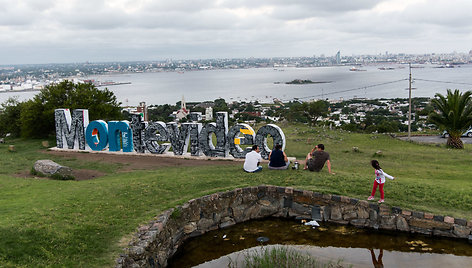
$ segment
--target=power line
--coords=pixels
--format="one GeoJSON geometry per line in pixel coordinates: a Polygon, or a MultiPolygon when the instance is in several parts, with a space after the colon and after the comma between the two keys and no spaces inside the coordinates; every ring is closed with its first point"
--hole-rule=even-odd
{"type": "Polygon", "coordinates": [[[468,85],[472,86],[472,83],[468,83],[454,82],[448,81],[432,80],[426,79],[414,78],[414,80],[430,82],[440,83],[453,84],[468,85]]]}
{"type": "MultiPolygon", "coordinates": [[[[324,98],[324,96],[354,91],[361,90],[363,89],[366,94],[366,88],[371,88],[384,85],[395,83],[408,80],[410,79],[407,78],[386,82],[376,84],[349,89],[342,90],[330,92],[325,93],[323,89],[321,94],[295,98],[283,100],[281,101],[297,100],[308,99],[317,97],[321,97],[324,98]]],[[[466,83],[447,81],[435,80],[416,78],[412,78],[413,81],[421,81],[439,83],[453,84],[464,85],[468,85],[472,86],[472,83],[466,83]]]]}
{"type": "Polygon", "coordinates": [[[365,86],[363,86],[355,88],[342,90],[331,92],[326,93],[322,92],[322,94],[320,94],[309,96],[302,97],[289,99],[282,101],[287,101],[295,99],[299,100],[302,99],[307,99],[317,97],[335,94],[342,93],[359,90],[364,90],[365,92],[367,88],[370,88],[385,85],[399,82],[409,80],[407,79],[399,79],[401,80],[397,80],[386,82],[381,83],[365,86]]]}

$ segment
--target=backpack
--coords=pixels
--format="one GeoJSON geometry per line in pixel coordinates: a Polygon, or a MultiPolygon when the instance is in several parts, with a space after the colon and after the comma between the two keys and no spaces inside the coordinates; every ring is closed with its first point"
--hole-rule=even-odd
{"type": "Polygon", "coordinates": [[[310,158],[307,163],[308,167],[309,170],[311,171],[315,171],[315,160],[314,158],[310,158]]]}

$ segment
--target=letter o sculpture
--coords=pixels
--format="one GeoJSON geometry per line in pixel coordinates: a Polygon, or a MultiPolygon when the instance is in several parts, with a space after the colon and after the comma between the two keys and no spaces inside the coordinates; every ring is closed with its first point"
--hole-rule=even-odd
{"type": "Polygon", "coordinates": [[[106,122],[102,120],[97,120],[92,122],[87,126],[86,133],[86,141],[90,148],[95,151],[100,151],[106,148],[106,147],[108,143],[108,126],[106,122]],[[95,136],[93,132],[96,128],[97,133],[95,136]],[[96,136],[97,134],[99,138],[96,136]]]}
{"type": "Polygon", "coordinates": [[[260,149],[260,153],[263,159],[268,159],[270,151],[272,150],[267,146],[267,137],[268,135],[272,136],[274,145],[276,144],[280,144],[282,146],[282,150],[284,150],[286,141],[285,140],[285,136],[282,130],[276,125],[272,124],[268,124],[260,128],[257,133],[255,139],[255,143],[260,149]]]}

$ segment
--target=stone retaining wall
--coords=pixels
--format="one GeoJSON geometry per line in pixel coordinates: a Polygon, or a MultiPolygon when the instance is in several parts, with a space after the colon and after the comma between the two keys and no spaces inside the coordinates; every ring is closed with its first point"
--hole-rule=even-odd
{"type": "Polygon", "coordinates": [[[218,193],[191,200],[181,206],[167,210],[148,224],[139,228],[133,241],[117,261],[116,267],[167,267],[167,259],[173,256],[186,239],[197,236],[209,231],[227,227],[249,220],[263,218],[271,216],[278,217],[304,219],[312,219],[352,225],[359,227],[407,232],[472,240],[472,220],[458,219],[447,216],[435,215],[423,212],[411,211],[347,197],[294,189],[290,187],[264,186],[257,186],[218,193]]]}

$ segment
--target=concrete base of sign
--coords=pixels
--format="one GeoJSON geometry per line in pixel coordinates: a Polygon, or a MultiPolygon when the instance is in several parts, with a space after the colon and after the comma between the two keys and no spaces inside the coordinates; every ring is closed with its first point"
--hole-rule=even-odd
{"type": "MultiPolygon", "coordinates": [[[[208,157],[203,155],[201,156],[193,156],[189,153],[185,153],[182,155],[176,155],[172,152],[168,152],[161,154],[154,154],[146,152],[147,153],[127,152],[111,152],[107,150],[101,151],[87,151],[75,149],[66,149],[62,148],[52,147],[47,150],[56,151],[70,152],[87,153],[104,154],[115,155],[125,155],[130,156],[128,155],[142,156],[166,158],[190,159],[199,160],[208,160],[227,161],[231,161],[244,162],[245,159],[236,158],[229,156],[224,158],[220,157],[208,157]]],[[[262,163],[267,163],[270,161],[262,159],[262,163]]],[[[291,159],[296,159],[294,158],[288,158],[291,159]]]]}

